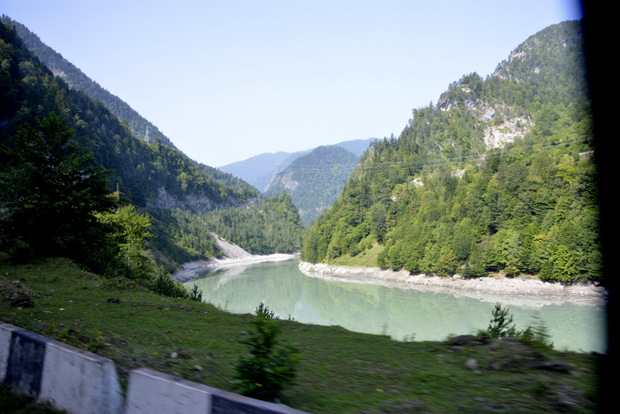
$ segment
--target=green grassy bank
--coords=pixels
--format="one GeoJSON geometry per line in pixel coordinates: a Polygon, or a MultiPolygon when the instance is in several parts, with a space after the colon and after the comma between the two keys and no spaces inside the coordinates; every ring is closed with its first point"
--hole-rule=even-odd
{"type": "MultiPolygon", "coordinates": [[[[493,341],[484,345],[477,342],[456,345],[445,342],[396,342],[385,336],[354,333],[338,327],[313,326],[285,320],[277,320],[282,329],[282,341],[297,344],[302,359],[298,368],[296,385],[284,392],[282,403],[313,413],[465,413],[498,412],[502,413],[543,412],[596,413],[598,394],[597,356],[535,348],[516,341],[493,341]]],[[[130,369],[146,367],[226,390],[234,391],[231,381],[237,359],[247,350],[238,341],[253,316],[229,314],[206,303],[159,296],[126,279],[106,279],[80,270],[68,260],[50,259],[34,264],[19,266],[0,265],[0,320],[91,351],[114,360],[124,388],[130,369]],[[24,292],[32,298],[34,307],[11,307],[11,299],[24,292]]]]}

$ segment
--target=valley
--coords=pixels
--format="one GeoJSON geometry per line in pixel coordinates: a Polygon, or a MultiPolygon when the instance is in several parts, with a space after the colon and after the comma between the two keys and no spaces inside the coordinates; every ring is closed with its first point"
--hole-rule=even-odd
{"type": "Polygon", "coordinates": [[[267,153],[217,168],[205,165],[185,154],[150,121],[88,77],[21,24],[3,15],[0,36],[0,251],[2,320],[110,357],[120,366],[121,376],[142,365],[223,389],[231,389],[232,365],[240,352],[239,333],[263,304],[276,313],[283,337],[299,343],[302,357],[297,384],[284,393],[283,402],[313,412],[477,412],[524,407],[524,411],[545,412],[569,405],[578,412],[595,412],[598,360],[607,353],[605,309],[613,277],[604,272],[596,133],[586,71],[582,21],[554,23],[524,40],[485,78],[474,71],[452,81],[434,104],[412,109],[412,116],[399,136],[344,141],[296,152],[267,153]],[[485,329],[493,303],[513,306],[522,330],[488,343],[485,329]],[[567,361],[579,375],[534,370],[539,354],[542,359],[567,361]],[[37,307],[23,309],[12,306],[10,300],[22,292],[31,295],[37,307]],[[461,347],[450,342],[453,335],[471,335],[476,341],[461,347]],[[549,345],[548,328],[560,344],[556,349],[549,345]],[[482,364],[481,372],[466,365],[474,358],[482,364]],[[494,399],[500,382],[503,400],[494,399]]]}

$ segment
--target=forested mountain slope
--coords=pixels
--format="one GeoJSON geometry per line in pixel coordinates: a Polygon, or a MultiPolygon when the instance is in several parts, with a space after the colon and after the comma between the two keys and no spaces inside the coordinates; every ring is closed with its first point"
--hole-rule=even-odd
{"type": "Polygon", "coordinates": [[[349,151],[337,146],[322,146],[301,157],[296,159],[284,170],[275,177],[265,192],[265,195],[272,196],[284,193],[290,194],[293,203],[299,210],[299,214],[303,224],[307,227],[314,222],[319,215],[336,201],[342,190],[345,183],[358,161],[358,157],[349,151]]]}
{"type": "Polygon", "coordinates": [[[287,167],[295,159],[308,153],[310,150],[290,153],[282,151],[274,153],[266,153],[257,155],[245,160],[239,161],[218,168],[225,172],[227,172],[244,180],[252,185],[260,191],[264,192],[276,175],[287,167]]]}
{"type": "Polygon", "coordinates": [[[120,98],[110,93],[96,82],[91,79],[78,68],[53,49],[43,43],[39,37],[22,24],[11,19],[3,14],[0,20],[1,24],[9,24],[14,27],[17,33],[28,48],[51,70],[53,74],[62,78],[73,90],[84,90],[88,96],[101,101],[105,107],[120,119],[126,121],[128,127],[134,136],[150,143],[158,141],[167,146],[174,146],[172,142],[153,124],[144,118],[120,98]]]}
{"type": "Polygon", "coordinates": [[[257,192],[248,186],[241,191],[234,191],[229,187],[205,175],[196,163],[173,147],[156,143],[148,144],[134,137],[130,130],[99,101],[90,98],[82,91],[74,91],[61,78],[56,76],[32,54],[10,28],[3,26],[3,64],[2,71],[3,103],[0,112],[2,131],[2,140],[10,144],[17,128],[24,123],[33,124],[35,119],[42,119],[53,112],[65,119],[68,126],[74,130],[74,139],[91,150],[97,164],[114,170],[110,176],[111,187],[115,187],[117,183],[125,196],[138,206],[161,202],[162,194],[180,204],[192,203],[207,210],[218,206],[232,206],[255,196],[257,192]]]}
{"type": "Polygon", "coordinates": [[[592,154],[594,139],[584,60],[581,22],[571,21],[551,26],[532,36],[520,45],[485,80],[474,72],[451,84],[435,105],[414,109],[412,119],[398,138],[379,141],[368,150],[353,173],[340,198],[310,229],[304,242],[302,259],[312,262],[329,262],[345,256],[353,263],[358,255],[376,254],[375,263],[381,267],[447,275],[457,273],[467,276],[482,276],[498,270],[509,275],[536,274],[544,280],[598,280],[601,276],[597,195],[595,181],[596,171],[592,154]]]}
{"type": "MultiPolygon", "coordinates": [[[[107,109],[124,123],[135,137],[147,143],[158,143],[175,148],[174,143],[166,136],[152,123],[143,117],[128,104],[118,97],[112,94],[89,77],[73,64],[65,59],[62,55],[43,43],[39,37],[22,24],[11,19],[4,15],[0,19],[1,23],[11,25],[28,48],[56,76],[58,76],[66,82],[71,89],[84,92],[90,97],[101,102],[107,109]]],[[[231,186],[240,191],[247,191],[247,183],[234,176],[205,165],[199,163],[199,168],[211,179],[222,182],[225,186],[231,186]]]]}
{"type": "MultiPolygon", "coordinates": [[[[111,170],[108,176],[110,192],[118,188],[124,198],[142,210],[151,214],[156,221],[153,233],[158,236],[156,242],[169,255],[183,261],[198,257],[209,257],[219,254],[210,234],[210,229],[203,223],[198,246],[189,235],[197,232],[186,220],[175,220],[173,212],[179,210],[190,210],[196,213],[238,207],[258,208],[256,198],[259,194],[256,189],[227,174],[197,163],[170,145],[165,145],[160,142],[148,143],[135,137],[126,124],[122,122],[99,101],[91,98],[83,91],[75,91],[62,79],[54,74],[33,55],[10,25],[0,25],[0,143],[12,147],[18,130],[25,125],[35,125],[37,120],[45,119],[53,112],[63,119],[67,127],[73,130],[71,140],[92,152],[95,164],[111,170]]],[[[289,217],[275,214],[271,216],[287,221],[289,217]]],[[[272,237],[264,232],[261,237],[272,237]]],[[[302,235],[299,229],[298,238],[302,235]]]]}

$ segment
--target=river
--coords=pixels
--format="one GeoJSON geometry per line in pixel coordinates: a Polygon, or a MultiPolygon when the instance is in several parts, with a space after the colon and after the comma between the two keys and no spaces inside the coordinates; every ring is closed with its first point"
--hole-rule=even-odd
{"type": "Polygon", "coordinates": [[[355,283],[339,280],[329,280],[306,276],[299,270],[297,258],[273,262],[266,262],[207,269],[200,273],[198,278],[186,283],[190,287],[195,283],[203,293],[203,300],[232,313],[253,313],[261,301],[282,319],[292,319],[303,323],[325,325],[336,325],[352,331],[376,334],[386,334],[397,340],[433,341],[446,339],[449,335],[468,334],[487,328],[496,301],[508,307],[518,330],[544,322],[555,348],[586,352],[606,352],[605,306],[601,304],[549,301],[538,298],[532,300],[496,297],[472,297],[454,293],[425,291],[370,283],[355,283]]]}

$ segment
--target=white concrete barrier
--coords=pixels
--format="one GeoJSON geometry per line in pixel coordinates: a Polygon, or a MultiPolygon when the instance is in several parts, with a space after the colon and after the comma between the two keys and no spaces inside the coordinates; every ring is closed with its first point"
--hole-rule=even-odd
{"type": "Polygon", "coordinates": [[[138,369],[131,372],[125,414],[250,414],[304,414],[304,412],[282,405],[254,399],[200,384],[148,369],[138,369]]]}
{"type": "Polygon", "coordinates": [[[8,350],[3,351],[4,359],[1,364],[5,367],[4,372],[3,382],[8,385],[18,393],[36,397],[38,396],[41,388],[41,380],[47,344],[52,340],[29,331],[18,328],[8,324],[3,324],[1,329],[5,334],[9,333],[8,350]]]}
{"type": "Polygon", "coordinates": [[[9,386],[17,393],[30,395],[70,414],[240,414],[304,414],[304,412],[279,404],[265,402],[207,386],[148,369],[140,369],[130,372],[127,400],[123,400],[114,361],[5,323],[0,322],[0,381],[9,386]]]}
{"type": "Polygon", "coordinates": [[[95,413],[106,414],[122,414],[124,402],[113,361],[5,323],[0,323],[0,380],[18,393],[33,396],[39,401],[47,401],[55,407],[66,411],[71,414],[95,413]]]}
{"type": "Polygon", "coordinates": [[[9,357],[11,346],[11,340],[13,335],[13,331],[20,329],[10,324],[5,323],[0,321],[0,382],[4,383],[9,357]]]}
{"type": "Polygon", "coordinates": [[[206,414],[211,413],[211,400],[212,388],[148,369],[137,369],[130,373],[126,407],[125,414],[154,414],[158,413],[181,414],[206,414]]]}
{"type": "Polygon", "coordinates": [[[50,402],[53,406],[71,413],[86,413],[119,414],[123,412],[124,401],[117,375],[115,366],[112,360],[76,348],[60,342],[53,341],[47,344],[44,367],[43,368],[39,400],[50,402]]]}

